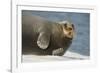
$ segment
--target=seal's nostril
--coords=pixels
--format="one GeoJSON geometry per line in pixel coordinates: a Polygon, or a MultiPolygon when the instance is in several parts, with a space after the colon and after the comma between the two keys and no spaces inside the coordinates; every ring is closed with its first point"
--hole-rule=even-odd
{"type": "Polygon", "coordinates": [[[69,29],[68,27],[68,30],[72,30],[71,26],[69,29]]]}

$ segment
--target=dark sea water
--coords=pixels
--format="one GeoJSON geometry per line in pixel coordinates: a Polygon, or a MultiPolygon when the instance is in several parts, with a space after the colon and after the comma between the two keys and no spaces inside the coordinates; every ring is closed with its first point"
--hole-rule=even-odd
{"type": "Polygon", "coordinates": [[[82,13],[68,12],[54,12],[40,11],[27,11],[26,10],[22,11],[22,13],[23,15],[27,13],[31,14],[30,13],[33,15],[40,16],[52,21],[57,21],[55,22],[59,21],[63,21],[67,20],[72,22],[74,24],[75,28],[75,33],[76,31],[75,38],[73,40],[73,42],[71,46],[69,47],[69,51],[75,52],[81,54],[82,55],[89,56],[90,54],[90,14],[88,13],[82,13]]]}

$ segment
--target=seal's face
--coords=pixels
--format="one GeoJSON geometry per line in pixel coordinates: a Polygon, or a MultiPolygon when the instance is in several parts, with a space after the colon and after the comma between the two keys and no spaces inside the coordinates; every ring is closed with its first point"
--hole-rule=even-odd
{"type": "Polygon", "coordinates": [[[62,22],[61,22],[63,30],[64,37],[67,38],[68,38],[72,39],[74,36],[75,30],[74,29],[74,25],[73,24],[69,22],[64,21],[62,22]]]}

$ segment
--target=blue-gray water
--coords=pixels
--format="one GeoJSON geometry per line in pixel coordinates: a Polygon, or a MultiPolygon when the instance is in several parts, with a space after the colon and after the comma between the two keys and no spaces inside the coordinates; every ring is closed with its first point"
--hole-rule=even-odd
{"type": "Polygon", "coordinates": [[[22,14],[30,13],[34,15],[40,16],[52,21],[60,21],[67,20],[72,22],[75,26],[75,30],[76,34],[74,40],[73,38],[73,42],[69,49],[69,51],[75,52],[80,54],[83,55],[89,56],[90,54],[90,14],[88,13],[82,13],[68,12],[52,12],[48,11],[50,12],[46,11],[32,11],[24,10],[23,9],[22,14]]]}

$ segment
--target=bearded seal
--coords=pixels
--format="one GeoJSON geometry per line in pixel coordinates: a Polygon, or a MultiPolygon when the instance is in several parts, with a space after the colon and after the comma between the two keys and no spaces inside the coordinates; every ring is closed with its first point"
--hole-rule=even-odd
{"type": "Polygon", "coordinates": [[[55,55],[60,56],[64,55],[64,54],[69,47],[71,45],[74,34],[74,25],[71,23],[67,21],[56,22],[48,20],[44,18],[39,16],[27,15],[22,15],[22,54],[27,54],[42,55],[55,55]]]}

